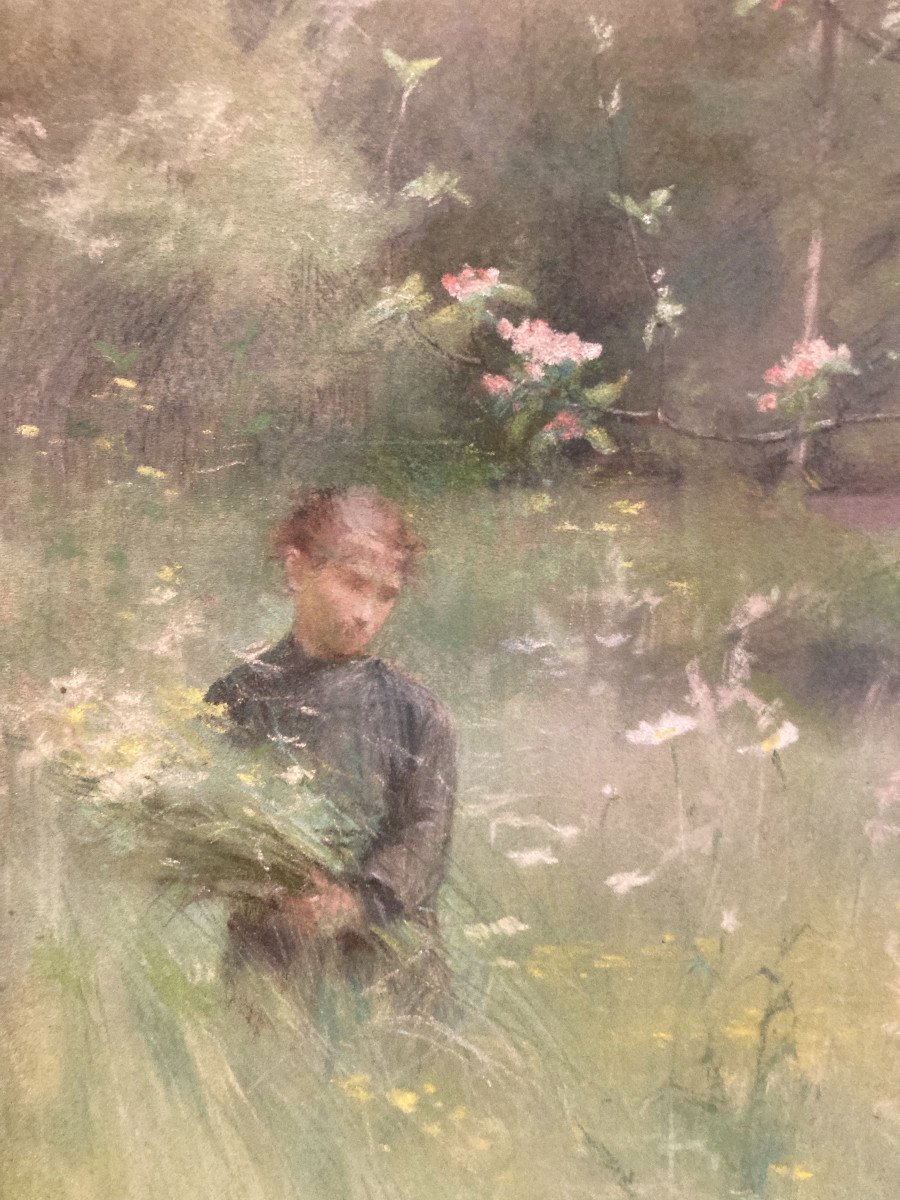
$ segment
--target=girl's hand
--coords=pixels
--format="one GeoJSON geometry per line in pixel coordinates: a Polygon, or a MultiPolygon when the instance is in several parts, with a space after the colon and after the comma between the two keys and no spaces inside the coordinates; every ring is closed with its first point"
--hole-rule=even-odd
{"type": "Polygon", "coordinates": [[[276,909],[288,925],[294,937],[301,941],[320,936],[333,936],[348,932],[362,932],[366,924],[364,911],[357,897],[351,889],[330,879],[321,872],[313,868],[310,874],[308,887],[301,893],[281,892],[275,898],[276,909]]]}

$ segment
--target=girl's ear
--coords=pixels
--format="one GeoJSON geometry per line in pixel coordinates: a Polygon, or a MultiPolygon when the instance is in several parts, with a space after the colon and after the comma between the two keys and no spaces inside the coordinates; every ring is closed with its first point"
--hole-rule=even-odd
{"type": "Polygon", "coordinates": [[[300,551],[293,547],[289,547],[284,553],[283,560],[285,579],[289,590],[294,591],[298,586],[303,567],[302,556],[300,551]]]}

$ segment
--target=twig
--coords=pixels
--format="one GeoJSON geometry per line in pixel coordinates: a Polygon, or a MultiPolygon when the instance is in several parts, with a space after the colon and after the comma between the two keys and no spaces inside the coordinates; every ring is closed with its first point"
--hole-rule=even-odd
{"type": "Polygon", "coordinates": [[[900,62],[900,39],[887,38],[862,27],[844,13],[843,9],[833,0],[819,0],[819,8],[832,15],[838,26],[861,44],[877,52],[877,57],[892,62],[900,62]]]}
{"type": "MultiPolygon", "coordinates": [[[[709,431],[696,430],[682,425],[666,415],[661,409],[638,411],[610,408],[605,414],[627,422],[649,426],[662,426],[691,439],[741,444],[773,444],[789,441],[799,436],[796,429],[773,430],[757,434],[740,434],[730,435],[709,431]]],[[[900,413],[876,413],[868,414],[845,415],[840,417],[823,419],[807,427],[805,431],[806,435],[834,431],[851,424],[882,423],[900,421],[900,413]]]]}
{"type": "Polygon", "coordinates": [[[462,365],[484,366],[482,360],[471,356],[458,354],[448,350],[420,328],[412,319],[408,318],[406,324],[418,337],[441,356],[449,361],[462,365]]]}
{"type": "Polygon", "coordinates": [[[405,115],[409,99],[416,85],[404,89],[402,96],[397,118],[391,132],[386,150],[383,168],[383,172],[386,188],[389,192],[392,186],[391,171],[393,158],[398,137],[405,115]]]}
{"type": "Polygon", "coordinates": [[[238,466],[247,465],[245,460],[235,460],[230,462],[211,467],[203,468],[198,468],[196,472],[198,474],[214,473],[226,469],[238,466]]]}

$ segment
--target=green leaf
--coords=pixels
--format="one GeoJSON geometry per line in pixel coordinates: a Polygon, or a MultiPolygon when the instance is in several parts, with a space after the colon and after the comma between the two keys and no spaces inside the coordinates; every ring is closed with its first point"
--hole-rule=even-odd
{"type": "Polygon", "coordinates": [[[383,51],[384,60],[397,76],[405,91],[410,91],[415,88],[425,74],[440,62],[442,58],[407,60],[386,47],[383,51]]]}
{"type": "Polygon", "coordinates": [[[629,378],[629,374],[625,373],[618,380],[611,382],[604,382],[584,391],[581,396],[581,401],[593,409],[604,409],[609,407],[618,400],[629,378]]]}
{"type": "Polygon", "coordinates": [[[273,417],[271,413],[265,412],[261,412],[248,423],[244,430],[247,434],[254,435],[265,433],[271,426],[273,422],[273,417]]]}
{"type": "Polygon", "coordinates": [[[640,219],[645,215],[641,206],[630,196],[623,196],[609,191],[608,195],[610,202],[616,207],[626,212],[630,216],[640,219]]]}
{"type": "Polygon", "coordinates": [[[110,550],[104,556],[104,561],[117,571],[124,571],[128,566],[128,557],[124,549],[118,547],[110,550]]]}
{"type": "Polygon", "coordinates": [[[87,551],[76,542],[73,531],[67,528],[58,540],[48,546],[45,552],[45,561],[50,562],[56,560],[66,561],[84,556],[87,551]]]}
{"type": "Polygon", "coordinates": [[[433,165],[429,166],[423,174],[405,185],[401,194],[408,198],[421,198],[430,206],[436,204],[444,197],[453,198],[465,206],[471,203],[470,197],[458,188],[459,177],[447,172],[440,172],[433,165]]]}
{"type": "Polygon", "coordinates": [[[514,415],[506,426],[506,436],[509,442],[515,445],[520,445],[530,436],[535,423],[535,412],[526,407],[514,415]]]}
{"type": "Polygon", "coordinates": [[[431,303],[432,297],[425,291],[423,277],[419,272],[409,275],[398,287],[386,287],[382,289],[382,298],[366,312],[365,318],[368,322],[377,324],[396,317],[400,317],[423,310],[431,303]]]}
{"type": "Polygon", "coordinates": [[[619,447],[604,428],[595,425],[587,430],[585,436],[587,440],[595,450],[601,454],[606,455],[614,454],[618,451],[619,447]]]}
{"type": "Polygon", "coordinates": [[[534,308],[535,301],[532,293],[523,287],[511,284],[499,283],[492,287],[490,294],[491,298],[501,300],[522,308],[534,308]]]}
{"type": "Polygon", "coordinates": [[[248,328],[244,335],[239,341],[228,346],[227,349],[233,354],[234,358],[237,363],[242,363],[248,350],[259,335],[261,331],[261,326],[258,322],[254,322],[248,328]]]}
{"type": "Polygon", "coordinates": [[[423,320],[423,326],[430,336],[449,352],[464,353],[467,349],[474,330],[481,317],[477,308],[470,304],[454,302],[430,314],[423,320]]]}
{"type": "Polygon", "coordinates": [[[611,203],[632,218],[640,222],[646,231],[654,234],[659,232],[660,228],[659,216],[667,214],[671,211],[669,203],[671,196],[671,188],[654,189],[643,205],[630,196],[609,192],[608,197],[611,203]]]}
{"type": "Polygon", "coordinates": [[[83,418],[79,418],[72,415],[67,417],[65,428],[65,433],[67,437],[78,438],[94,438],[99,436],[103,433],[101,427],[89,419],[83,418]]]}
{"type": "Polygon", "coordinates": [[[99,340],[94,347],[95,351],[112,363],[120,374],[126,374],[138,359],[140,354],[140,350],[122,351],[113,345],[99,340]]]}

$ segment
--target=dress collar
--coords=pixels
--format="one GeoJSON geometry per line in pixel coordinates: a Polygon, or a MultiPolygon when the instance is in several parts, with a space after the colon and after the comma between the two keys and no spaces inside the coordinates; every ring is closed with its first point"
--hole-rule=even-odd
{"type": "Polygon", "coordinates": [[[317,670],[324,670],[371,661],[371,655],[358,655],[335,658],[327,658],[310,655],[294,637],[290,629],[273,648],[272,653],[278,662],[293,671],[306,672],[317,670]]]}

